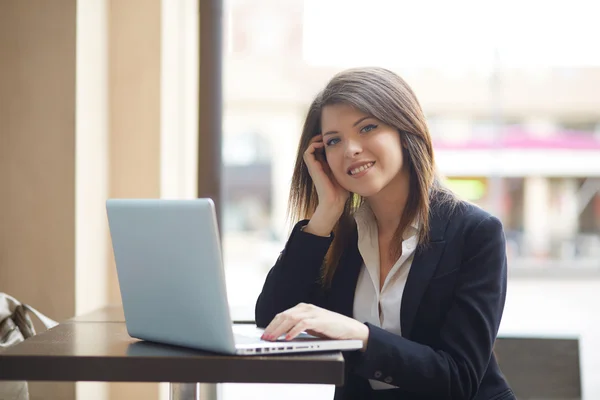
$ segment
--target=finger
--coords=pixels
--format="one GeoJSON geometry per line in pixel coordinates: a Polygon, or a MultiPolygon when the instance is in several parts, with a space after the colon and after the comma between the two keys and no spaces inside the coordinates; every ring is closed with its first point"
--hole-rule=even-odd
{"type": "Polygon", "coordinates": [[[324,157],[324,152],[325,152],[323,143],[314,143],[308,147],[303,157],[306,165],[310,168],[317,165],[322,166],[326,163],[324,157]]]}
{"type": "Polygon", "coordinates": [[[279,321],[281,318],[281,314],[277,314],[264,330],[261,339],[266,339],[266,337],[270,336],[271,332],[278,326],[280,322],[279,321]]]}
{"type": "Polygon", "coordinates": [[[303,320],[310,317],[307,313],[295,313],[294,315],[290,315],[285,319],[276,327],[267,340],[276,340],[283,336],[287,335],[288,332],[297,324],[303,320]]]}
{"type": "Polygon", "coordinates": [[[294,312],[294,307],[277,314],[263,332],[262,339],[267,340],[268,337],[273,336],[274,331],[284,322],[289,314],[294,312]]]}
{"type": "Polygon", "coordinates": [[[290,329],[286,335],[285,340],[291,340],[295,339],[298,335],[307,330],[313,329],[316,322],[316,318],[304,318],[297,323],[290,329]]]}
{"type": "Polygon", "coordinates": [[[305,319],[309,316],[305,313],[297,313],[291,314],[291,313],[279,322],[280,323],[274,327],[273,331],[268,334],[265,338],[265,340],[278,340],[282,335],[286,335],[294,326],[304,319],[305,319]]]}
{"type": "Polygon", "coordinates": [[[323,142],[323,136],[320,134],[316,134],[318,135],[313,136],[310,141],[309,143],[319,142],[323,142]]]}
{"type": "Polygon", "coordinates": [[[315,149],[315,147],[321,147],[325,144],[320,136],[317,136],[310,140],[308,145],[304,153],[305,155],[314,153],[315,149]]]}
{"type": "Polygon", "coordinates": [[[296,306],[277,314],[265,329],[261,338],[264,340],[269,340],[270,337],[272,337],[275,331],[287,319],[290,314],[294,313],[296,306]]]}
{"type": "Polygon", "coordinates": [[[276,326],[272,332],[272,333],[265,337],[265,340],[274,341],[278,340],[281,336],[286,334],[299,320],[290,318],[286,319],[276,326]]]}
{"type": "Polygon", "coordinates": [[[267,336],[271,336],[276,328],[290,315],[296,314],[299,311],[305,311],[308,304],[302,303],[298,303],[297,305],[277,314],[265,329],[263,332],[263,338],[267,336]]]}
{"type": "Polygon", "coordinates": [[[306,156],[315,155],[316,152],[319,151],[324,148],[325,144],[321,141],[322,142],[312,142],[307,148],[304,154],[306,156]]]}
{"type": "Polygon", "coordinates": [[[279,320],[276,322],[279,324],[275,326],[273,330],[268,333],[269,337],[267,340],[277,340],[281,335],[286,335],[293,326],[303,319],[314,318],[315,316],[321,309],[311,304],[303,303],[299,303],[294,307],[282,313],[279,320]]]}

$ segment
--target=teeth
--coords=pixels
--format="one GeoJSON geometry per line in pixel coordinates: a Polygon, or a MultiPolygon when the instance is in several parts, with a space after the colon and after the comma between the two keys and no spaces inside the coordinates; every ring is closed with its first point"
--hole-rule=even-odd
{"type": "Polygon", "coordinates": [[[354,175],[359,173],[373,166],[373,163],[371,162],[368,163],[360,167],[354,169],[350,171],[351,175],[354,175]]]}

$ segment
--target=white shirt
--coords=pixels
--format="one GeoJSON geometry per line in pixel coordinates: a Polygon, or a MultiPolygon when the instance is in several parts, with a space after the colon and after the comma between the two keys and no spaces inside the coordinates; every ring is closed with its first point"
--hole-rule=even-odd
{"type": "MultiPolygon", "coordinates": [[[[385,280],[382,288],[380,288],[380,262],[377,224],[371,208],[365,203],[355,214],[358,232],[358,248],[363,260],[363,262],[356,287],[353,308],[353,317],[361,322],[368,322],[397,335],[401,335],[400,310],[403,292],[418,241],[418,223],[416,222],[410,225],[403,236],[402,249],[402,254],[392,267],[385,280]]],[[[375,380],[370,380],[371,388],[376,389],[390,389],[398,387],[375,380]]]]}

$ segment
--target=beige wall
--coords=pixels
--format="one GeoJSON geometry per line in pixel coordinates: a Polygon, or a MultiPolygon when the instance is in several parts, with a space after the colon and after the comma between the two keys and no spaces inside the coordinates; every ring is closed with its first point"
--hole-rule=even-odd
{"type": "MultiPolygon", "coordinates": [[[[104,204],[106,197],[160,197],[160,166],[161,0],[68,0],[38,1],[2,0],[0,4],[0,211],[0,289],[35,306],[54,319],[63,320],[90,308],[120,301],[105,217],[104,204]]],[[[77,392],[80,398],[128,399],[132,398],[159,399],[159,384],[119,384],[105,386],[97,384],[78,385],[77,392]]],[[[31,385],[32,398],[66,399],[75,398],[75,385],[68,383],[36,384],[31,385]]]]}
{"type": "Polygon", "coordinates": [[[74,227],[75,77],[75,0],[59,0],[50,5],[42,0],[32,4],[12,0],[0,2],[0,183],[0,207],[2,218],[0,225],[0,290],[8,291],[56,319],[63,319],[73,315],[75,306],[74,283],[74,227]]]}
{"type": "MultiPolygon", "coordinates": [[[[17,0],[0,1],[0,284],[0,290],[31,304],[55,319],[61,320],[72,316],[75,310],[74,264],[75,260],[75,92],[76,0],[67,0],[22,2],[17,0]]],[[[31,398],[73,398],[75,385],[69,383],[35,384],[30,385],[31,398]]]]}
{"type": "MultiPolygon", "coordinates": [[[[112,0],[110,4],[109,19],[109,62],[110,138],[109,197],[160,197],[160,52],[161,4],[160,0],[112,0]]],[[[110,303],[121,302],[114,269],[111,265],[110,272],[110,303]]]]}

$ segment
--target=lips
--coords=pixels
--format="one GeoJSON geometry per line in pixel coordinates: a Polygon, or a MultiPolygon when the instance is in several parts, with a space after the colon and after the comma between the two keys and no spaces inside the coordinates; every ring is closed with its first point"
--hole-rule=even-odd
{"type": "Polygon", "coordinates": [[[368,162],[358,163],[354,164],[349,168],[347,173],[352,176],[360,173],[372,167],[375,163],[376,162],[370,161],[368,162]]]}

